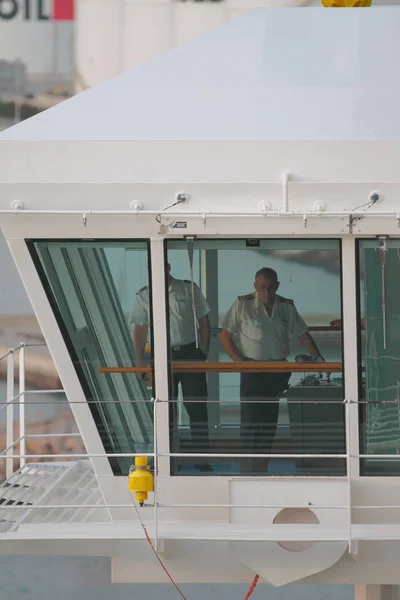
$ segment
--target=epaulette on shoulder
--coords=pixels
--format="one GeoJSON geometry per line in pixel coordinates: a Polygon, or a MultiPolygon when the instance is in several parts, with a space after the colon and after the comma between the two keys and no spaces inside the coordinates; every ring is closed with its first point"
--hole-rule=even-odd
{"type": "Polygon", "coordinates": [[[140,294],[142,292],[147,289],[147,286],[144,286],[136,292],[136,295],[140,294]]]}
{"type": "Polygon", "coordinates": [[[277,296],[282,303],[293,304],[294,304],[294,301],[291,299],[290,299],[280,296],[277,295],[277,296]]]}
{"type": "Polygon", "coordinates": [[[249,300],[254,299],[255,295],[255,293],[251,293],[246,295],[238,296],[238,300],[241,301],[249,300]]]}

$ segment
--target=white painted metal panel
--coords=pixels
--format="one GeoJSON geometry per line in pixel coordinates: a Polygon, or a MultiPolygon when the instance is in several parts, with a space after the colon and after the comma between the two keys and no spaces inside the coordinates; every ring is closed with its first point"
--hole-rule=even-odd
{"type": "Polygon", "coordinates": [[[400,137],[397,100],[400,84],[400,66],[396,58],[400,49],[399,29],[400,12],[397,7],[380,7],[359,11],[331,11],[318,9],[255,9],[206,34],[129,71],[40,115],[2,133],[1,139],[184,140],[390,140],[400,137]]]}

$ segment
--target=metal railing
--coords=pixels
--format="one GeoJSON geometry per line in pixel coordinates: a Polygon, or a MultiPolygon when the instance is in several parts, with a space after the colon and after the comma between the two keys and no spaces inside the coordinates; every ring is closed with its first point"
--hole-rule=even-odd
{"type": "MultiPolygon", "coordinates": [[[[400,460],[400,455],[371,455],[351,452],[350,439],[350,408],[352,404],[359,404],[367,402],[354,403],[350,400],[338,401],[329,401],[329,404],[336,403],[344,404],[346,445],[345,453],[330,454],[316,453],[266,453],[262,454],[242,453],[206,453],[160,452],[157,441],[157,432],[160,404],[170,401],[154,398],[150,401],[154,408],[153,428],[154,442],[153,452],[144,452],[146,456],[154,458],[155,489],[152,503],[153,509],[154,542],[157,549],[159,538],[160,509],[171,508],[214,509],[221,508],[266,509],[301,508],[347,510],[348,543],[351,550],[353,541],[352,526],[352,512],[356,510],[400,510],[400,505],[353,505],[352,500],[352,459],[369,458],[400,460]],[[159,458],[172,458],[288,458],[298,458],[343,459],[346,463],[346,475],[340,477],[347,484],[347,502],[340,504],[310,505],[291,503],[286,506],[274,504],[188,503],[163,503],[159,495],[159,458]]],[[[41,393],[64,393],[64,390],[26,390],[25,381],[25,358],[26,350],[31,344],[21,343],[17,348],[9,350],[0,360],[7,360],[7,396],[6,403],[0,407],[0,411],[6,410],[6,447],[0,454],[0,458],[6,459],[6,478],[10,478],[14,471],[14,461],[17,460],[21,470],[29,459],[80,458],[129,458],[133,461],[138,452],[113,453],[80,453],[68,454],[56,453],[28,454],[25,440],[32,438],[77,436],[81,438],[81,433],[39,433],[29,434],[26,430],[26,395],[41,393]],[[19,406],[19,429],[18,434],[14,440],[14,405],[19,406]],[[18,381],[18,393],[15,395],[15,356],[19,352],[18,381]],[[14,451],[19,444],[19,453],[14,451]]],[[[29,507],[29,511],[64,509],[78,509],[95,511],[104,509],[125,509],[132,508],[132,504],[120,503],[116,504],[106,503],[101,505],[91,502],[77,503],[70,503],[46,503],[41,502],[29,507]]],[[[298,370],[305,371],[319,369],[324,372],[340,364],[323,363],[325,364],[300,364],[298,370]]],[[[11,505],[0,505],[0,516],[2,510],[19,512],[27,507],[16,504],[11,505]]],[[[314,400],[300,400],[295,402],[316,404],[314,400]]],[[[243,367],[254,368],[254,363],[243,363],[243,367]]],[[[399,404],[399,400],[394,400],[393,404],[399,404]]],[[[73,401],[68,404],[83,403],[73,401]]],[[[129,368],[132,373],[135,368],[129,368]]]]}
{"type": "MultiPolygon", "coordinates": [[[[400,510],[400,506],[388,505],[372,505],[352,504],[352,486],[351,459],[359,455],[350,453],[349,434],[349,415],[352,402],[348,400],[344,400],[347,436],[346,454],[278,454],[272,453],[261,454],[187,453],[159,452],[157,442],[158,407],[162,402],[156,398],[152,400],[154,407],[154,452],[145,454],[154,458],[154,466],[155,488],[154,495],[147,507],[151,506],[153,509],[150,520],[155,548],[159,548],[160,540],[164,534],[164,529],[160,536],[159,523],[165,524],[159,512],[165,509],[219,509],[224,508],[253,510],[264,509],[305,508],[310,509],[347,511],[347,526],[334,535],[344,536],[352,553],[357,538],[352,517],[353,511],[374,510],[400,510]],[[266,457],[275,458],[279,456],[286,457],[298,457],[345,458],[347,465],[347,475],[340,478],[347,486],[347,501],[340,503],[313,504],[307,503],[258,504],[220,503],[203,503],[199,502],[187,503],[179,503],[163,502],[159,492],[159,477],[158,460],[162,457],[198,457],[205,456],[210,458],[227,457],[266,457]]],[[[39,511],[72,511],[75,516],[81,511],[90,511],[94,513],[100,510],[113,510],[132,509],[132,504],[122,503],[107,503],[101,504],[88,501],[84,503],[73,501],[78,499],[72,498],[70,503],[39,502],[32,506],[0,505],[0,516],[2,510],[11,512],[16,511],[17,522],[21,521],[22,517],[18,518],[20,511],[27,510],[34,515],[39,511]]],[[[129,457],[133,460],[136,453],[103,453],[105,454],[73,455],[77,457],[129,457]]],[[[293,540],[300,540],[304,534],[304,530],[298,531],[295,526],[292,536],[293,540]]],[[[318,533],[313,525],[313,532],[318,541],[320,535],[328,541],[329,531],[318,533]]],[[[52,454],[35,455],[35,458],[51,458],[52,454]]],[[[14,455],[14,458],[29,458],[29,455],[21,455],[14,455]]],[[[144,509],[143,516],[148,522],[149,513],[144,509]]],[[[400,458],[391,454],[390,458],[400,458]]]]}
{"type": "MultiPolygon", "coordinates": [[[[27,348],[32,347],[45,346],[45,344],[29,344],[21,342],[17,348],[10,348],[7,353],[0,358],[0,360],[7,360],[6,385],[6,402],[0,406],[0,412],[6,409],[6,448],[0,454],[0,458],[4,458],[6,462],[6,480],[14,473],[14,462],[17,458],[19,463],[19,468],[24,467],[27,459],[35,457],[38,458],[38,455],[29,455],[26,451],[26,440],[33,438],[72,437],[81,437],[81,433],[52,433],[26,434],[26,408],[25,397],[29,394],[46,394],[65,393],[63,389],[45,390],[26,390],[26,365],[25,361],[27,348]],[[16,405],[19,409],[19,417],[18,422],[19,436],[14,440],[15,423],[14,411],[16,405]],[[15,385],[16,387],[15,375],[16,370],[15,365],[17,353],[19,358],[18,371],[18,393],[15,395],[15,385]],[[19,455],[15,454],[14,449],[19,444],[19,455]]],[[[46,455],[46,458],[54,457],[54,455],[46,455]]]]}

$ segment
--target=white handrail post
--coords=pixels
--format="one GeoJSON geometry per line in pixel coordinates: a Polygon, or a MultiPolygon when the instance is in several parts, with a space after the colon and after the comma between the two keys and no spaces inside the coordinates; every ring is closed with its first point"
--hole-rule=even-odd
{"type": "Polygon", "coordinates": [[[157,396],[154,399],[154,413],[153,417],[154,423],[154,439],[153,443],[154,461],[154,506],[155,528],[155,538],[154,540],[156,553],[158,550],[158,494],[157,490],[158,480],[157,478],[158,474],[158,456],[157,433],[157,396]]]}
{"type": "Polygon", "coordinates": [[[20,423],[19,427],[20,431],[20,469],[24,466],[26,462],[25,454],[26,454],[25,426],[25,343],[20,343],[19,360],[19,409],[20,407],[19,413],[20,423]]]}
{"type": "Polygon", "coordinates": [[[10,348],[7,360],[7,406],[6,413],[7,411],[6,422],[6,448],[8,448],[6,455],[6,477],[7,479],[13,474],[13,458],[14,450],[13,446],[14,438],[14,416],[13,412],[14,384],[14,350],[10,348]]]}
{"type": "Polygon", "coordinates": [[[353,555],[352,528],[352,505],[351,472],[351,454],[350,431],[350,405],[351,401],[349,399],[345,399],[345,419],[346,441],[346,459],[348,491],[348,524],[349,546],[349,553],[353,555]]]}

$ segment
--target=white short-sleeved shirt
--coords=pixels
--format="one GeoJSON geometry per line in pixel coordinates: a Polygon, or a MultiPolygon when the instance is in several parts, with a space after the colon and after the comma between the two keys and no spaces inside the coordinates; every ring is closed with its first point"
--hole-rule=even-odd
{"type": "Polygon", "coordinates": [[[308,327],[297,311],[293,301],[276,295],[275,298],[272,316],[270,317],[264,306],[259,300],[257,294],[253,293],[238,298],[228,312],[222,322],[222,327],[235,336],[235,341],[241,354],[248,358],[265,361],[272,360],[278,360],[286,358],[290,352],[289,341],[290,337],[296,338],[308,331],[308,327]]]}
{"type": "MultiPolygon", "coordinates": [[[[169,288],[169,307],[170,329],[170,342],[172,346],[181,345],[185,345],[194,342],[196,338],[195,331],[195,324],[193,307],[191,282],[186,280],[180,280],[172,278],[169,288]]],[[[150,324],[149,300],[149,288],[146,286],[137,292],[136,297],[136,301],[130,317],[130,322],[139,325],[146,325],[150,324]]],[[[196,313],[197,318],[201,318],[207,315],[211,311],[206,300],[197,285],[195,283],[194,290],[196,313]]]]}

